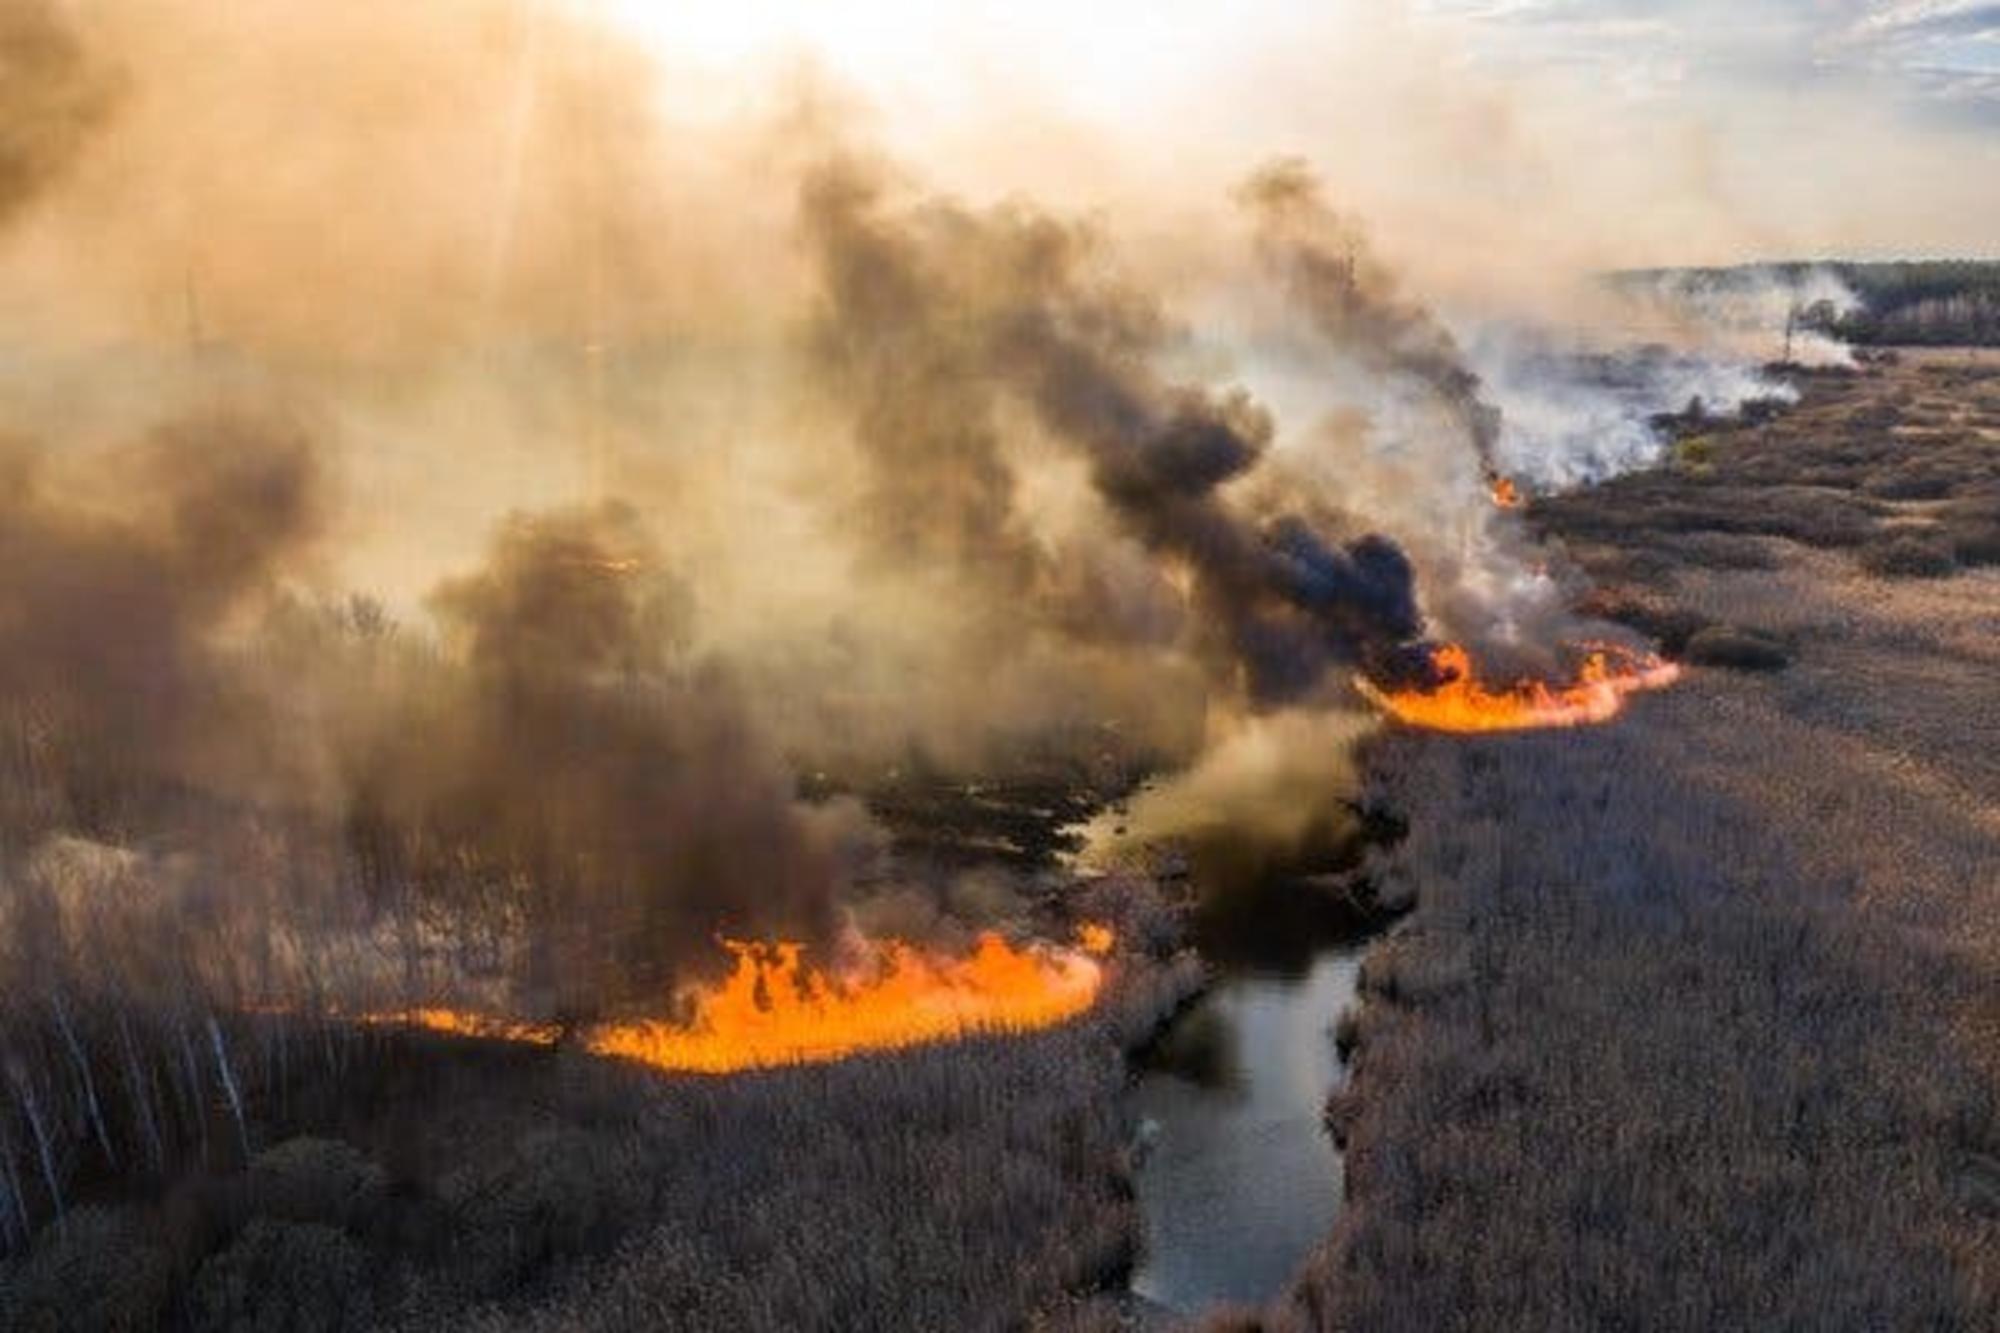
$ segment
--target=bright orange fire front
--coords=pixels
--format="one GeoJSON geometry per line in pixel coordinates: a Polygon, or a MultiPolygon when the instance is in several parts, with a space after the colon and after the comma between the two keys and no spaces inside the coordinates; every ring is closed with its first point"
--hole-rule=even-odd
{"type": "MultiPolygon", "coordinates": [[[[759,1066],[830,1060],[872,1049],[890,1049],[988,1031],[1012,1031],[1050,1026],[1083,1012],[1094,1002],[1103,979],[1102,966],[1088,951],[1016,948],[989,932],[967,958],[938,958],[901,943],[880,945],[875,965],[859,973],[835,977],[804,966],[798,944],[728,944],[737,961],[733,974],[718,987],[694,994],[692,1017],[685,1023],[642,1021],[597,1028],[587,1040],[591,1051],[673,1069],[718,1073],[759,1066]]],[[[1109,930],[1094,926],[1085,944],[1110,947],[1109,930]]]]}
{"type": "Polygon", "coordinates": [[[1520,507],[1524,500],[1518,485],[1510,478],[1503,476],[1497,476],[1492,480],[1490,489],[1492,501],[1497,507],[1511,509],[1520,507]]]}
{"type": "MultiPolygon", "coordinates": [[[[1104,977],[1102,959],[1116,943],[1110,927],[1087,923],[1079,928],[1077,949],[1037,945],[1016,948],[995,932],[982,935],[967,957],[942,957],[894,940],[870,946],[869,963],[834,975],[806,965],[800,944],[726,942],[736,964],[724,982],[692,991],[686,1022],[644,1019],[591,1026],[578,1034],[588,1051],[677,1070],[720,1074],[754,1067],[833,1060],[873,1049],[891,1049],[986,1032],[1017,1031],[1051,1026],[1086,1011],[1096,999],[1104,977]]],[[[455,1035],[549,1046],[560,1040],[561,1029],[444,1008],[423,1008],[366,1016],[361,1022],[412,1026],[455,1035]]]]}
{"type": "Polygon", "coordinates": [[[1460,732],[1486,732],[1586,725],[1606,721],[1618,713],[1631,693],[1667,686],[1679,678],[1680,667],[1655,655],[1612,644],[1591,644],[1574,682],[1560,686],[1529,680],[1493,689],[1480,681],[1467,650],[1455,643],[1434,648],[1431,661],[1443,682],[1432,689],[1386,691],[1362,678],[1355,684],[1368,699],[1402,722],[1427,729],[1460,732]]]}

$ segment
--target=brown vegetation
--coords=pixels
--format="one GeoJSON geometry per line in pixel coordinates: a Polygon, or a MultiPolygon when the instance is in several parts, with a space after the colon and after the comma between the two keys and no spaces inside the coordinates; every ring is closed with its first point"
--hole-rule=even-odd
{"type": "Polygon", "coordinates": [[[1785,646],[1793,665],[1775,676],[1699,673],[1608,729],[1492,740],[1396,736],[1376,756],[1377,781],[1414,820],[1398,857],[1419,888],[1420,910],[1368,963],[1365,1006],[1345,1030],[1357,1072],[1329,1119],[1347,1145],[1351,1208],[1289,1296],[1260,1317],[1266,1329],[1991,1328],[2000,1317],[2000,1215],[1991,1185],[2000,1144],[1995,866],[2000,864],[2000,713],[1991,706],[2000,657],[1991,630],[2000,588],[1985,571],[1920,581],[1881,578],[1850,554],[1899,517],[1871,479],[1934,468],[1952,497],[1984,495],[2000,467],[2000,377],[1909,365],[1810,380],[1796,414],[1714,435],[1697,461],[1541,504],[1537,518],[1616,584],[1600,600],[1640,616],[1703,622],[1685,637],[1691,659],[1747,667],[1751,642],[1785,646]],[[1688,532],[1751,533],[1773,553],[1775,570],[1727,568],[1682,550],[1688,532]],[[1660,558],[1635,569],[1633,548],[1660,558]]]}
{"type": "Polygon", "coordinates": [[[1156,897],[1141,882],[1115,879],[1084,890],[1090,909],[1156,949],[1122,954],[1114,992],[1090,1018],[1063,1028],[725,1078],[669,1076],[578,1052],[385,1033],[347,1042],[340,1068],[311,1067],[279,1096],[252,1100],[248,1141],[267,1144],[240,1170],[233,1143],[148,1190],[104,1178],[0,1271],[0,1327],[28,1329],[599,1329],[1015,1328],[1042,1313],[1081,1326],[1111,1317],[1092,1293],[1119,1287],[1137,1241],[1117,1095],[1125,1076],[1120,1049],[1139,1040],[1199,981],[1156,897]]]}

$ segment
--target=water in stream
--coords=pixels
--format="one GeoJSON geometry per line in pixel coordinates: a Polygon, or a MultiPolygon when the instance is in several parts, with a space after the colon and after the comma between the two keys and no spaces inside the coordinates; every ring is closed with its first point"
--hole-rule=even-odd
{"type": "Polygon", "coordinates": [[[1262,1302],[1280,1293],[1310,1250],[1327,1235],[1342,1202],[1341,1164],[1322,1119],[1327,1096],[1343,1077],[1334,1046],[1333,1023],[1353,997],[1364,945],[1350,943],[1322,949],[1284,970],[1223,964],[1213,987],[1171,1025],[1152,1053],[1132,1095],[1150,1150],[1135,1178],[1145,1229],[1145,1251],[1130,1285],[1137,1294],[1177,1311],[1194,1312],[1216,1302],[1262,1302]]]}

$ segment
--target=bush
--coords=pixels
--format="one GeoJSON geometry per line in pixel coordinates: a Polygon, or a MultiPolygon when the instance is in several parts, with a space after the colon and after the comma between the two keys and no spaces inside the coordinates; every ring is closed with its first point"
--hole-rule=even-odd
{"type": "Polygon", "coordinates": [[[233,1244],[208,1260],[196,1274],[190,1296],[194,1329],[219,1333],[338,1333],[367,1326],[369,1311],[366,1256],[358,1244],[331,1226],[260,1219],[252,1221],[233,1244]]]}
{"type": "Polygon", "coordinates": [[[247,1189],[248,1208],[255,1216],[301,1223],[320,1223],[349,1230],[364,1227],[382,1207],[388,1190],[385,1170],[346,1142],[301,1136],[276,1145],[258,1156],[252,1164],[247,1189]]]}
{"type": "Polygon", "coordinates": [[[1790,664],[1791,654],[1783,644],[1758,632],[1727,626],[1713,626],[1697,632],[1685,644],[1686,661],[1699,665],[1746,671],[1765,671],[1782,669],[1790,664]]]}
{"type": "Polygon", "coordinates": [[[137,1211],[126,1208],[84,1207],[44,1231],[26,1259],[0,1287],[0,1327],[19,1333],[138,1333],[155,1328],[169,1293],[172,1266],[166,1251],[146,1229],[137,1211]]]}
{"type": "Polygon", "coordinates": [[[1656,601],[1613,590],[1600,590],[1579,602],[1578,610],[1583,614],[1624,624],[1655,641],[1669,655],[1678,657],[1691,637],[1712,623],[1709,617],[1685,607],[1656,601]]]}
{"type": "Polygon", "coordinates": [[[1765,570],[1778,568],[1780,561],[1765,540],[1758,536],[1713,532],[1687,534],[1662,548],[1682,563],[1722,569],[1765,570]]]}
{"type": "Polygon", "coordinates": [[[1946,520],[1943,529],[1953,556],[1958,563],[1970,566],[2000,564],[2000,518],[1963,518],[1946,520]]]}
{"type": "Polygon", "coordinates": [[[1952,549],[1937,537],[1901,533],[1872,539],[1861,551],[1859,558],[1863,568],[1876,575],[1885,577],[1922,578],[1947,576],[1955,570],[1956,563],[1952,549]]]}
{"type": "Polygon", "coordinates": [[[642,1219],[646,1176],[618,1158],[625,1145],[609,1137],[571,1128],[531,1131],[499,1153],[479,1156],[440,1181],[439,1194],[450,1214],[455,1263],[468,1290],[499,1291],[514,1287],[555,1262],[604,1251],[642,1219]]]}
{"type": "Polygon", "coordinates": [[[1957,561],[1967,566],[2000,564],[2000,494],[1977,494],[1954,501],[1940,513],[1940,531],[1957,561]]]}
{"type": "Polygon", "coordinates": [[[1706,435],[1696,435],[1683,440],[1674,446],[1673,455],[1675,461],[1685,467],[1695,470],[1705,469],[1713,464],[1716,451],[1714,438],[1706,435]]]}
{"type": "Polygon", "coordinates": [[[1948,497],[1954,488],[1954,479],[1948,474],[1918,463],[1903,465],[1870,477],[1861,488],[1869,496],[1891,500],[1933,500],[1948,497]]]}

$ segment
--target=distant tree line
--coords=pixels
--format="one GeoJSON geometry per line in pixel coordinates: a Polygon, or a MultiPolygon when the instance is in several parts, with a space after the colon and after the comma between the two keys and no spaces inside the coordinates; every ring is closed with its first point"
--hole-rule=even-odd
{"type": "Polygon", "coordinates": [[[1842,312],[1823,302],[1802,311],[1802,321],[1853,344],[2000,345],[2000,261],[1950,260],[1875,264],[1840,264],[1829,266],[1861,301],[1858,307],[1842,312]]]}
{"type": "Polygon", "coordinates": [[[1615,286],[1665,285],[1693,297],[1739,295],[1774,285],[1799,291],[1798,327],[1820,331],[1854,345],[2000,345],[2000,260],[1927,260],[1861,263],[1836,261],[1746,265],[1723,268],[1628,271],[1611,276],[1615,286]],[[1857,299],[1851,304],[1828,299],[1819,292],[1826,277],[1837,279],[1857,299]]]}

